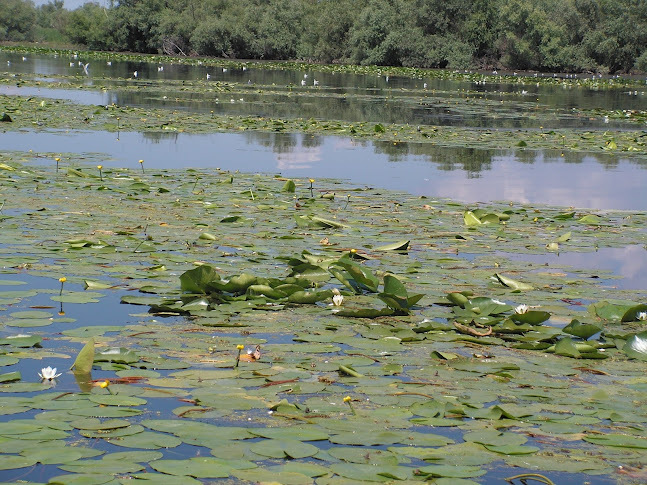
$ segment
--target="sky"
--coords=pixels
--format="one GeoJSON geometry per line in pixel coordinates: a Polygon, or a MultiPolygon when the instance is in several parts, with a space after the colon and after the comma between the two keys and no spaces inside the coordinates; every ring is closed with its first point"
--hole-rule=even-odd
{"type": "MultiPolygon", "coordinates": [[[[64,0],[64,8],[69,10],[73,10],[81,6],[85,3],[89,2],[91,0],[64,0]]],[[[40,6],[49,3],[50,0],[32,0],[36,6],[40,6]]],[[[107,6],[109,0],[92,0],[96,3],[98,3],[101,5],[107,6]]]]}

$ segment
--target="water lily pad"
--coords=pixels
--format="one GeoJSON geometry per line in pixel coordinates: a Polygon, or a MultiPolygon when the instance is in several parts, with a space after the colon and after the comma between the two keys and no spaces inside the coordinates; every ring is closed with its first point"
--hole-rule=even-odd
{"type": "Polygon", "coordinates": [[[379,246],[373,248],[374,251],[405,251],[408,249],[410,242],[409,240],[404,240],[393,243],[385,245],[379,246]]]}
{"type": "Polygon", "coordinates": [[[532,290],[533,286],[505,276],[501,274],[496,273],[494,276],[502,285],[516,291],[525,291],[532,290]]]}
{"type": "Polygon", "coordinates": [[[647,439],[641,437],[628,435],[616,434],[605,434],[603,435],[586,435],[583,439],[589,442],[605,446],[625,448],[647,449],[647,439]]]}
{"type": "Polygon", "coordinates": [[[573,319],[567,326],[562,329],[563,332],[569,334],[585,339],[589,338],[602,330],[600,326],[593,324],[585,323],[581,323],[578,319],[573,319]]]}
{"type": "Polygon", "coordinates": [[[146,404],[146,400],[136,397],[129,396],[116,394],[93,394],[89,396],[89,400],[94,403],[111,406],[140,406],[146,404]]]}
{"type": "Polygon", "coordinates": [[[110,482],[114,480],[114,476],[112,475],[101,473],[90,473],[86,474],[59,475],[50,479],[50,483],[53,483],[67,485],[101,485],[110,482]]]}
{"type": "Polygon", "coordinates": [[[156,470],[170,475],[181,476],[192,476],[198,478],[224,478],[228,477],[233,469],[243,470],[257,467],[254,463],[244,460],[234,460],[228,461],[213,457],[195,457],[187,460],[157,460],[150,463],[151,467],[156,470]]]}
{"type": "MultiPolygon", "coordinates": [[[[148,482],[157,485],[176,485],[178,480],[175,476],[158,473],[133,473],[128,479],[130,483],[143,483],[148,482]]],[[[188,485],[200,485],[202,482],[195,479],[187,475],[182,477],[182,483],[188,485]]]]}
{"type": "Polygon", "coordinates": [[[39,463],[46,464],[62,464],[71,463],[84,458],[92,458],[103,454],[103,451],[86,448],[65,446],[63,447],[34,449],[22,452],[23,455],[35,460],[39,463]]]}
{"type": "Polygon", "coordinates": [[[292,440],[297,439],[300,441],[309,441],[328,440],[329,434],[321,430],[314,428],[307,428],[303,426],[291,426],[289,427],[263,428],[250,428],[248,431],[254,435],[276,440],[292,440]]]}
{"type": "Polygon", "coordinates": [[[348,479],[361,481],[384,482],[395,480],[409,480],[412,476],[412,469],[403,467],[383,465],[362,464],[334,463],[330,467],[333,472],[348,479]]]}
{"type": "Polygon", "coordinates": [[[320,450],[316,446],[293,439],[271,439],[261,441],[250,445],[250,450],[259,455],[274,458],[290,458],[295,459],[313,456],[320,450]]]}
{"type": "Polygon", "coordinates": [[[29,456],[21,456],[0,454],[0,470],[10,470],[23,468],[32,466],[37,463],[37,459],[33,457],[29,456]]]}
{"type": "Polygon", "coordinates": [[[154,450],[166,448],[173,448],[180,445],[183,442],[176,437],[160,433],[148,432],[143,432],[134,435],[110,439],[107,440],[114,445],[130,448],[137,448],[149,450],[154,450]]]}
{"type": "Polygon", "coordinates": [[[465,478],[477,477],[484,475],[487,471],[478,466],[456,465],[429,465],[431,466],[426,466],[419,469],[421,473],[433,477],[465,478]]]}

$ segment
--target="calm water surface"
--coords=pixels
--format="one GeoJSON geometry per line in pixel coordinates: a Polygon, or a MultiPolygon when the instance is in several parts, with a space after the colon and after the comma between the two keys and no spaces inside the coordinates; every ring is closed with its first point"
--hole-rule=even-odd
{"type": "MultiPolygon", "coordinates": [[[[230,114],[256,116],[292,117],[432,125],[511,128],[576,127],[591,129],[606,129],[615,122],[606,123],[603,116],[581,111],[599,108],[607,110],[638,110],[647,107],[646,90],[631,90],[584,89],[566,85],[538,84],[533,76],[506,77],[498,81],[456,80],[394,77],[325,72],[257,69],[252,62],[245,69],[175,63],[159,65],[145,62],[121,61],[85,60],[82,52],[78,58],[59,57],[31,54],[23,61],[21,54],[0,52],[0,65],[19,81],[23,77],[47,81],[68,80],[73,76],[77,84],[104,89],[105,93],[83,94],[79,89],[59,90],[13,88],[12,93],[68,99],[83,103],[128,105],[143,107],[165,107],[230,114]],[[160,90],[157,81],[200,81],[204,90],[215,86],[215,80],[234,84],[232,93],[180,92],[177,85],[160,90]],[[147,83],[158,88],[155,93],[132,91],[134,87],[144,88],[147,83]],[[83,66],[89,62],[86,73],[83,66]]],[[[8,87],[1,87],[0,93],[7,93],[8,87]]]]}
{"type": "Polygon", "coordinates": [[[484,150],[465,148],[441,148],[426,144],[408,144],[376,143],[339,137],[325,137],[300,134],[251,133],[242,134],[218,133],[204,135],[175,133],[44,132],[23,131],[0,133],[0,146],[4,150],[32,151],[39,153],[99,152],[105,157],[104,166],[138,168],[138,159],[146,159],[146,167],[157,168],[212,167],[249,172],[279,173],[287,177],[341,178],[358,184],[404,191],[429,197],[450,198],[468,203],[508,200],[521,203],[558,205],[592,209],[647,210],[645,187],[647,163],[626,158],[570,153],[499,150],[484,150]]]}

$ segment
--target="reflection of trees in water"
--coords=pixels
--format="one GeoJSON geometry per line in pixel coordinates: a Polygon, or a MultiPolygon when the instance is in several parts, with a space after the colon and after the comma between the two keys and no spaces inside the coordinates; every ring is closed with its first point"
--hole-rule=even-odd
{"type": "Polygon", "coordinates": [[[278,133],[256,132],[250,131],[243,134],[248,144],[256,144],[267,148],[271,148],[274,153],[291,153],[299,144],[299,140],[304,135],[291,133],[278,133]]]}
{"type": "Polygon", "coordinates": [[[254,144],[269,148],[275,153],[289,153],[294,152],[297,147],[302,147],[310,149],[320,147],[326,137],[311,134],[289,133],[274,133],[250,131],[242,134],[248,144],[254,144]]]}
{"type": "Polygon", "coordinates": [[[491,169],[492,159],[496,154],[495,150],[478,149],[466,147],[440,147],[423,143],[408,143],[374,142],[375,153],[387,155],[390,162],[400,162],[414,156],[421,157],[426,161],[436,164],[439,170],[450,171],[459,169],[472,174],[477,174],[482,171],[491,169]]]}
{"type": "Polygon", "coordinates": [[[647,169],[647,165],[642,160],[619,158],[612,154],[596,154],[554,150],[544,150],[540,151],[524,150],[507,150],[497,152],[497,157],[509,159],[511,161],[526,164],[542,163],[565,164],[575,165],[582,164],[591,164],[595,163],[601,165],[604,169],[609,170],[617,169],[621,163],[628,163],[642,167],[647,169]]]}
{"type": "Polygon", "coordinates": [[[302,136],[301,143],[303,147],[310,148],[316,148],[322,145],[324,137],[318,135],[306,134],[302,136]]]}
{"type": "Polygon", "coordinates": [[[177,144],[179,133],[175,132],[159,132],[142,132],[142,137],[146,140],[148,140],[154,143],[159,143],[162,141],[171,140],[177,144]]]}
{"type": "Polygon", "coordinates": [[[575,116],[570,111],[562,115],[546,105],[540,105],[533,116],[527,116],[532,109],[527,102],[509,99],[503,103],[471,99],[467,101],[461,97],[427,97],[380,94],[359,97],[352,94],[344,97],[325,96],[325,91],[293,96],[287,92],[268,94],[253,92],[211,93],[195,92],[181,92],[170,90],[147,93],[120,91],[110,93],[110,101],[118,105],[179,109],[189,112],[213,112],[218,115],[257,116],[285,119],[339,120],[346,123],[396,123],[401,124],[482,127],[494,127],[508,129],[533,128],[546,121],[567,127],[591,126],[588,116],[575,116]]]}
{"type": "Polygon", "coordinates": [[[640,159],[620,158],[612,154],[596,154],[554,150],[503,150],[481,149],[465,147],[440,147],[423,143],[396,143],[376,140],[373,144],[375,148],[375,153],[387,155],[390,162],[400,162],[409,161],[410,157],[420,157],[427,161],[435,164],[439,170],[449,171],[456,170],[462,170],[468,173],[468,177],[477,176],[481,172],[492,168],[493,161],[502,160],[529,165],[555,163],[557,171],[560,164],[591,164],[596,163],[608,170],[616,169],[623,163],[628,163],[647,169],[647,163],[640,159]]]}

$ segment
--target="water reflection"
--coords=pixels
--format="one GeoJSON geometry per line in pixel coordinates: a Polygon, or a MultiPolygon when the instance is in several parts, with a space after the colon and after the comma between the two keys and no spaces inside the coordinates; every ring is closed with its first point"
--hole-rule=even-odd
{"type": "Polygon", "coordinates": [[[556,85],[537,84],[535,78],[518,76],[515,82],[505,81],[482,84],[467,80],[419,79],[380,76],[308,71],[254,69],[252,62],[246,69],[198,65],[174,64],[159,65],[141,62],[91,60],[76,58],[30,55],[24,62],[21,55],[0,51],[0,65],[12,62],[7,68],[12,75],[34,76],[51,81],[51,76],[73,76],[76,83],[100,86],[106,93],[90,93],[76,89],[49,91],[44,87],[35,91],[25,87],[14,93],[69,99],[82,103],[127,105],[142,107],[162,107],[248,116],[292,117],[414,124],[509,128],[537,128],[541,126],[601,129],[622,125],[612,121],[607,124],[602,116],[590,116],[579,109],[633,110],[645,108],[645,95],[643,91],[599,90],[556,85]],[[204,92],[216,81],[236,83],[233,93],[204,92]],[[203,83],[200,88],[187,91],[176,85],[158,85],[160,81],[190,81],[203,83]],[[155,90],[127,90],[123,85],[142,86],[155,81],[155,90]],[[89,62],[87,75],[82,67],[89,62]]]}
{"type": "Polygon", "coordinates": [[[644,195],[645,162],[606,155],[533,151],[485,150],[470,148],[446,148],[425,144],[374,143],[347,138],[260,132],[247,132],[243,134],[218,133],[203,135],[176,133],[120,133],[119,140],[114,132],[23,132],[0,133],[0,143],[4,150],[15,150],[53,153],[84,152],[106,154],[103,164],[138,169],[138,159],[146,159],[146,168],[216,167],[249,172],[281,173],[290,177],[330,177],[346,179],[356,184],[383,187],[431,197],[445,197],[469,203],[508,200],[520,203],[556,205],[598,209],[647,210],[647,199],[644,195]]]}
{"type": "Polygon", "coordinates": [[[504,253],[500,255],[508,258],[531,262],[536,264],[563,265],[581,269],[592,269],[591,275],[596,275],[595,271],[610,271],[623,278],[609,280],[607,286],[630,290],[643,290],[647,282],[647,249],[642,246],[634,245],[620,248],[602,248],[594,252],[574,252],[550,253],[539,255],[504,253]]]}

